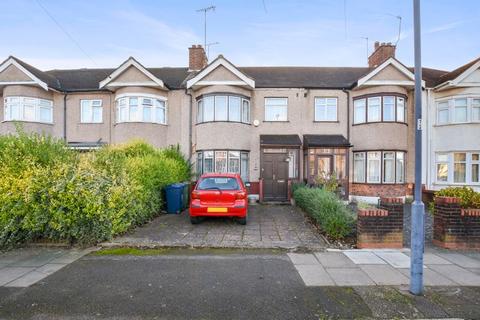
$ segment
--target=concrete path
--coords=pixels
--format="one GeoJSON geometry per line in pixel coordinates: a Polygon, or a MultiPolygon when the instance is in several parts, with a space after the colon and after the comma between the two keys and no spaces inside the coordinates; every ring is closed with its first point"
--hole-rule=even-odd
{"type": "Polygon", "coordinates": [[[480,287],[427,287],[424,296],[415,297],[397,287],[375,286],[325,287],[306,287],[287,255],[277,250],[260,254],[252,254],[244,250],[220,250],[222,254],[211,253],[207,250],[185,250],[171,250],[166,254],[146,256],[120,255],[89,255],[74,262],[38,283],[26,288],[12,288],[0,287],[0,319],[217,319],[268,320],[313,319],[444,319],[449,318],[480,319],[480,287]]]}
{"type": "MultiPolygon", "coordinates": [[[[306,286],[337,286],[408,285],[410,276],[410,253],[408,249],[400,250],[329,250],[325,252],[317,252],[312,254],[287,253],[306,286]]],[[[472,253],[466,254],[430,249],[424,254],[424,285],[429,286],[480,286],[480,253],[472,253]]]]}
{"type": "Polygon", "coordinates": [[[220,218],[205,219],[200,225],[191,225],[187,212],[177,215],[162,215],[143,227],[136,228],[131,234],[117,238],[111,242],[102,244],[105,247],[125,246],[140,247],[200,247],[223,248],[270,248],[323,250],[326,246],[322,237],[305,218],[303,213],[299,208],[288,205],[255,205],[249,207],[249,218],[246,226],[239,225],[234,219],[220,218]]]}
{"type": "Polygon", "coordinates": [[[43,279],[92,251],[92,249],[79,250],[77,249],[62,249],[40,248],[21,248],[0,254],[0,286],[9,287],[27,287],[43,279]]]}

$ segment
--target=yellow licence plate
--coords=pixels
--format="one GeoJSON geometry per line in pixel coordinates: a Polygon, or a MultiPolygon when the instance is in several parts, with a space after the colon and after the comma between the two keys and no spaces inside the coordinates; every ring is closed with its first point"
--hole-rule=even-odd
{"type": "Polygon", "coordinates": [[[207,210],[207,212],[228,212],[228,209],[227,208],[219,207],[209,207],[207,210]]]}

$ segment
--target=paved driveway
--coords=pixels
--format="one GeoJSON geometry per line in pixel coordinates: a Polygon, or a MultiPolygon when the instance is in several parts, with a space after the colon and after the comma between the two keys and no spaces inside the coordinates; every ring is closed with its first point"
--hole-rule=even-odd
{"type": "Polygon", "coordinates": [[[242,248],[277,248],[294,250],[299,249],[306,249],[317,250],[325,248],[325,241],[306,219],[300,209],[287,205],[256,205],[249,208],[249,219],[246,226],[240,225],[231,219],[207,219],[198,225],[190,225],[187,211],[177,215],[162,215],[147,225],[136,229],[130,234],[120,237],[109,243],[105,243],[104,246],[163,247],[169,246],[180,247],[191,247],[242,248]]]}

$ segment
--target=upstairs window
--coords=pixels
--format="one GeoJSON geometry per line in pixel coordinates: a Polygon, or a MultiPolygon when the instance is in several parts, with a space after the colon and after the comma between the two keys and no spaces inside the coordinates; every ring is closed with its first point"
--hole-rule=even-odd
{"type": "Polygon", "coordinates": [[[445,125],[455,123],[461,123],[480,122],[480,97],[465,97],[461,96],[463,97],[443,99],[437,102],[436,107],[436,125],[445,125]]]}
{"type": "Polygon", "coordinates": [[[241,96],[229,95],[207,95],[199,99],[197,103],[197,123],[220,121],[239,122],[246,123],[250,122],[250,100],[241,96]]]}
{"type": "Polygon", "coordinates": [[[6,97],[4,100],[4,121],[25,121],[30,122],[53,123],[53,102],[50,100],[36,98],[15,96],[17,97],[6,97]]]}
{"type": "Polygon", "coordinates": [[[127,97],[122,97],[116,100],[117,123],[132,122],[139,122],[150,123],[167,124],[167,114],[166,101],[160,98],[136,96],[129,96],[127,97]]]}
{"type": "Polygon", "coordinates": [[[102,117],[103,110],[102,105],[102,100],[81,100],[80,104],[81,106],[81,123],[102,123],[103,120],[102,117]]]}
{"type": "Polygon", "coordinates": [[[384,95],[355,98],[353,102],[354,111],[353,116],[354,114],[353,124],[371,123],[378,122],[395,122],[406,123],[406,101],[404,97],[391,94],[389,95],[384,95]]]}
{"type": "Polygon", "coordinates": [[[288,98],[265,98],[265,121],[288,121],[288,98]]]}
{"type": "Polygon", "coordinates": [[[337,121],[337,108],[338,98],[328,98],[316,97],[315,100],[315,121],[337,121]]]}

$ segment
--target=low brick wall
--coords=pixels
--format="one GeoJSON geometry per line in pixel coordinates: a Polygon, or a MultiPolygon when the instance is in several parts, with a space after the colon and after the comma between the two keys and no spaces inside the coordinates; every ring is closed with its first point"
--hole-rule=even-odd
{"type": "Polygon", "coordinates": [[[404,213],[403,199],[391,197],[380,198],[380,203],[379,208],[371,209],[359,209],[357,220],[357,248],[403,248],[403,211],[404,213]]]}
{"type": "Polygon", "coordinates": [[[433,239],[433,243],[439,247],[451,249],[480,249],[480,209],[462,209],[460,203],[460,199],[453,197],[435,197],[435,205],[433,239]]]}
{"type": "Polygon", "coordinates": [[[349,187],[349,191],[350,195],[362,196],[366,196],[377,197],[377,196],[384,197],[401,197],[412,194],[408,184],[374,184],[354,183],[350,183],[349,187]]]}

